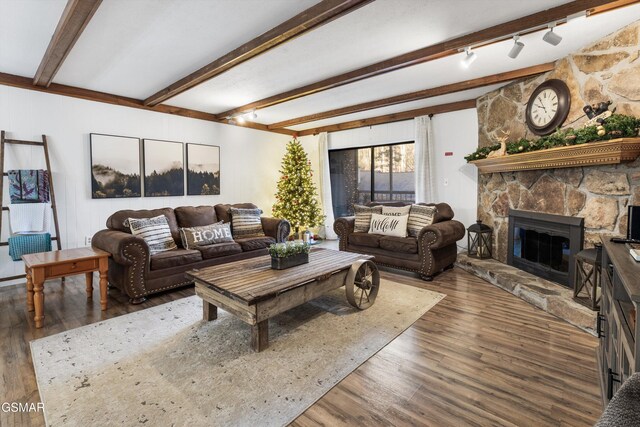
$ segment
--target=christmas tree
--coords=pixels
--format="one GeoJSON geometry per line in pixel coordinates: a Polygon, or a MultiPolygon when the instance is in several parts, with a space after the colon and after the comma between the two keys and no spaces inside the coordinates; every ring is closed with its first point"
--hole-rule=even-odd
{"type": "Polygon", "coordinates": [[[318,195],[316,187],[312,181],[313,174],[307,154],[300,143],[295,139],[287,144],[287,151],[282,161],[280,172],[281,176],[277,184],[276,202],[272,210],[274,216],[288,220],[297,235],[304,227],[314,227],[322,225],[325,217],[322,213],[317,200],[318,195]]]}

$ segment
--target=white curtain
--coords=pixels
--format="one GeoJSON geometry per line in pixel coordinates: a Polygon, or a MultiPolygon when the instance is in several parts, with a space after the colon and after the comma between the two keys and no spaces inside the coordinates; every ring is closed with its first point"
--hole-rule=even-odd
{"type": "Polygon", "coordinates": [[[333,230],[333,225],[334,219],[332,198],[331,189],[328,144],[328,135],[326,131],[319,134],[319,152],[320,168],[321,172],[320,177],[320,191],[321,201],[323,208],[325,217],[325,226],[320,228],[321,234],[325,235],[323,237],[329,240],[336,240],[338,237],[333,230]]]}
{"type": "Polygon", "coordinates": [[[437,202],[436,198],[433,174],[433,158],[433,148],[432,123],[430,116],[421,116],[414,119],[415,139],[415,187],[416,203],[422,203],[437,202]]]}

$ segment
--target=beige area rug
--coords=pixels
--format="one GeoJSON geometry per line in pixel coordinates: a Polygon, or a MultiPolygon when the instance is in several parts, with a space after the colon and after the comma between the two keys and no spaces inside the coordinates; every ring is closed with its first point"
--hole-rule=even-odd
{"type": "Polygon", "coordinates": [[[442,299],[446,295],[383,280],[376,303],[366,311],[358,311],[347,304],[344,287],[270,320],[270,346],[262,353],[253,353],[249,347],[250,327],[221,309],[218,318],[210,323],[202,321],[202,299],[194,296],[37,340],[31,342],[32,357],[47,425],[101,426],[124,425],[170,426],[287,425],[345,377],[396,337],[442,299]]]}

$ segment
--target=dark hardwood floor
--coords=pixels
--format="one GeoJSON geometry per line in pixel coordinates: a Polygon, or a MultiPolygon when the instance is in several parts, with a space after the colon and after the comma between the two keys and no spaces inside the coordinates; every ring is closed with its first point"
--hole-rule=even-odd
{"type": "MultiPolygon", "coordinates": [[[[596,338],[457,268],[441,275],[429,284],[412,276],[385,270],[381,278],[446,293],[447,297],[428,312],[404,333],[342,381],[294,422],[296,426],[335,425],[534,426],[588,426],[594,424],[601,412],[595,357],[596,338]]],[[[0,395],[3,402],[38,402],[39,398],[29,348],[29,341],[80,326],[140,310],[194,294],[193,287],[153,297],[142,305],[132,306],[118,290],[110,290],[108,312],[100,312],[98,289],[94,291],[93,301],[86,301],[83,279],[71,277],[65,286],[54,280],[45,285],[45,327],[36,331],[31,313],[26,311],[24,286],[0,288],[0,395]]],[[[17,414],[0,412],[0,426],[43,426],[42,413],[17,414]]]]}

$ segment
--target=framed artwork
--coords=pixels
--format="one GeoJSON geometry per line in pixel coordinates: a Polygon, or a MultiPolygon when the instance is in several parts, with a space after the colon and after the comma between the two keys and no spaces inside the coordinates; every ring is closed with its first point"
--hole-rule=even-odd
{"type": "Polygon", "coordinates": [[[178,142],[144,139],[143,144],[144,174],[144,197],[179,196],[184,195],[184,161],[183,144],[178,142]]]}
{"type": "Polygon", "coordinates": [[[187,143],[187,195],[220,195],[220,147],[216,146],[187,143]]]}
{"type": "Polygon", "coordinates": [[[90,133],[91,185],[92,199],[141,197],[140,138],[90,133]]]}

